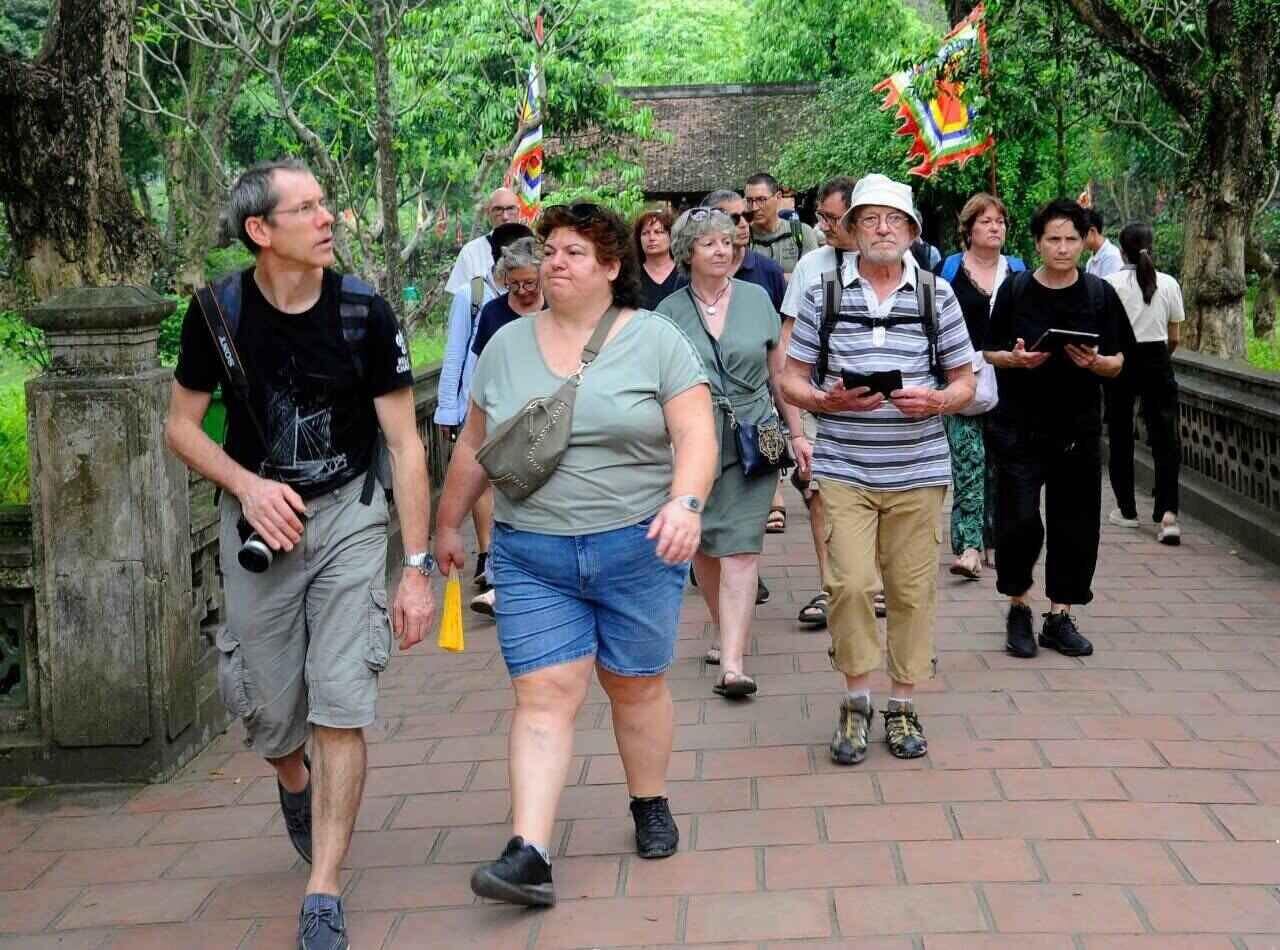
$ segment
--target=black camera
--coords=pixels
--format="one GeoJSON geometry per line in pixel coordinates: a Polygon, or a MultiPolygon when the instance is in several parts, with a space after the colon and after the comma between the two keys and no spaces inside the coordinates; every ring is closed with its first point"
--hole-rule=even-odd
{"type": "Polygon", "coordinates": [[[238,561],[244,569],[253,573],[263,573],[269,569],[273,560],[273,552],[267,544],[245,519],[241,517],[238,522],[237,529],[241,544],[238,554],[238,561]]]}

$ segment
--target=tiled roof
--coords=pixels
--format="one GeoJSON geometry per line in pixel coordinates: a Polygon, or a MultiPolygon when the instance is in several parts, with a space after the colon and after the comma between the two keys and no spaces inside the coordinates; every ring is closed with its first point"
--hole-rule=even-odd
{"type": "Polygon", "coordinates": [[[784,85],[721,85],[636,87],[619,90],[638,106],[652,110],[655,129],[666,134],[658,140],[638,142],[638,160],[645,168],[643,191],[650,194],[704,192],[720,187],[740,188],[745,177],[755,172],[773,168],[785,143],[805,134],[798,125],[809,112],[801,107],[813,100],[818,87],[814,84],[784,85]]]}

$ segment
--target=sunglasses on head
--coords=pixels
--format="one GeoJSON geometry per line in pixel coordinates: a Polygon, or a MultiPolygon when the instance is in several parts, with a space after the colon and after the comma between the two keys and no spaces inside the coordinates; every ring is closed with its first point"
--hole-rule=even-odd
{"type": "Polygon", "coordinates": [[[586,224],[598,219],[603,216],[604,210],[600,205],[592,202],[580,202],[567,206],[562,206],[577,224],[586,224]]]}

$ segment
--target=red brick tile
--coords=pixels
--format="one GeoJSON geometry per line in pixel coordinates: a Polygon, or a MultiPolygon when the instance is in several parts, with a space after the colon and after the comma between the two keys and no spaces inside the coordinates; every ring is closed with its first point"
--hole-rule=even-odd
{"type": "MultiPolygon", "coordinates": [[[[202,912],[202,919],[243,919],[255,917],[289,917],[296,923],[308,878],[308,873],[304,866],[293,872],[239,877],[223,880],[202,912]]],[[[344,871],[339,879],[344,890],[352,875],[344,871]]]]}
{"type": "Polygon", "coordinates": [[[252,838],[262,833],[272,819],[280,817],[280,807],[276,805],[235,806],[163,813],[158,824],[142,839],[144,844],[157,844],[222,840],[240,838],[252,838]]]}
{"type": "Polygon", "coordinates": [[[1240,681],[1230,673],[1215,671],[1144,671],[1140,674],[1151,690],[1159,691],[1205,691],[1234,690],[1240,688],[1240,681]]]}
{"type": "Polygon", "coordinates": [[[1072,740],[1042,740],[1040,745],[1049,761],[1054,767],[1099,767],[1142,766],[1157,767],[1164,764],[1147,741],[1139,739],[1076,739],[1072,740]]]}
{"type": "Polygon", "coordinates": [[[1251,772],[1241,775],[1240,779],[1251,791],[1261,803],[1280,805],[1280,771],[1274,772],[1251,772]]]}
{"type": "Polygon", "coordinates": [[[699,815],[697,842],[699,851],[757,845],[817,843],[818,833],[814,811],[808,807],[759,811],[745,811],[699,815]]]}
{"type": "Polygon", "coordinates": [[[897,883],[892,853],[887,844],[828,844],[767,847],[764,852],[766,886],[770,890],[897,883]]]}
{"type": "Polygon", "coordinates": [[[950,689],[958,692],[977,691],[982,692],[1003,691],[1007,692],[1022,691],[1037,691],[1045,689],[1045,682],[1037,671],[1033,669],[1022,668],[995,671],[969,672],[953,672],[945,674],[945,681],[950,689]]]}
{"type": "Polygon", "coordinates": [[[142,837],[163,819],[158,815],[120,815],[93,817],[51,819],[43,822],[23,844],[24,850],[59,851],[130,846],[138,843],[142,837]]]}
{"type": "Polygon", "coordinates": [[[1211,740],[1232,739],[1256,739],[1263,740],[1280,739],[1280,715],[1192,715],[1184,716],[1183,720],[1198,737],[1211,740]]]}
{"type": "Polygon", "coordinates": [[[388,946],[388,950],[508,950],[526,947],[533,922],[542,919],[521,907],[487,903],[470,907],[406,914],[388,946]]]}
{"type": "MultiPolygon", "coordinates": [[[[0,935],[0,950],[106,950],[110,945],[102,942],[111,939],[111,934],[103,930],[95,929],[39,936],[32,934],[9,938],[0,935]]],[[[128,944],[117,944],[122,947],[128,944]]]]}
{"type": "MultiPolygon", "coordinates": [[[[910,938],[902,937],[870,937],[858,939],[842,939],[833,941],[817,940],[809,940],[801,943],[789,942],[771,942],[762,946],[769,950],[831,950],[914,950],[914,945],[910,938]]],[[[708,950],[748,950],[756,950],[757,944],[748,945],[726,944],[703,945],[708,950]]]]}
{"type": "Polygon", "coordinates": [[[4,814],[0,811],[0,854],[7,852],[15,848],[33,834],[37,827],[36,822],[14,822],[6,820],[4,814]]]}
{"type": "Polygon", "coordinates": [[[1081,714],[1096,714],[1117,711],[1117,707],[1111,693],[1102,691],[1055,691],[1045,690],[1037,693],[1030,692],[1013,694],[1014,703],[1021,712],[1033,714],[1056,714],[1060,715],[1081,714]]]}
{"type": "MultiPolygon", "coordinates": [[[[561,900],[612,898],[618,893],[621,857],[559,857],[554,860],[554,876],[557,898],[561,900]]],[[[647,864],[661,862],[643,862],[647,864]]]]}
{"type": "Polygon", "coordinates": [[[368,768],[377,768],[423,764],[433,743],[429,740],[418,741],[400,741],[371,744],[367,747],[368,768]]]}
{"type": "Polygon", "coordinates": [[[847,771],[842,773],[777,777],[763,777],[756,780],[759,807],[766,809],[802,806],[857,804],[867,804],[876,801],[871,775],[847,771]]]}
{"type": "Polygon", "coordinates": [[[407,797],[392,824],[392,828],[439,827],[496,823],[506,821],[510,811],[510,794],[505,791],[467,791],[465,792],[416,795],[407,797]]]}
{"type": "MultiPolygon", "coordinates": [[[[497,825],[463,827],[446,830],[443,841],[437,845],[434,855],[434,863],[475,863],[492,861],[500,855],[512,835],[511,825],[505,823],[497,825]]],[[[551,841],[556,842],[561,840],[564,823],[555,823],[551,841]]]]}
{"type": "Polygon", "coordinates": [[[1212,810],[1236,840],[1280,840],[1280,807],[1267,805],[1215,805],[1212,810]]]}
{"type": "Polygon", "coordinates": [[[908,882],[913,884],[1002,881],[1040,881],[1041,875],[1026,844],[1022,841],[1004,840],[979,841],[931,841],[905,842],[900,845],[902,864],[908,882]]]}
{"type": "Polygon", "coordinates": [[[0,933],[30,933],[42,930],[82,892],[79,888],[54,888],[50,887],[23,891],[0,892],[0,933]]]}
{"type": "Polygon", "coordinates": [[[1152,802],[1229,803],[1252,803],[1251,795],[1238,780],[1229,773],[1206,770],[1178,770],[1166,769],[1118,769],[1117,776],[1135,801],[1152,802]]]}
{"type": "Polygon", "coordinates": [[[884,801],[891,803],[976,801],[999,799],[1001,796],[990,771],[966,771],[952,770],[948,771],[922,771],[898,773],[885,773],[878,776],[884,801]]]}
{"type": "Polygon", "coordinates": [[[798,775],[810,773],[809,758],[806,748],[791,746],[715,751],[703,752],[702,777],[706,779],[733,778],[748,776],[798,775]]]}
{"type": "MultiPolygon", "coordinates": [[[[591,756],[585,782],[587,784],[618,784],[625,782],[625,774],[619,754],[591,756]]],[[[668,780],[690,780],[695,778],[697,752],[672,752],[667,773],[668,780]]],[[[710,775],[704,774],[703,778],[719,778],[732,776],[710,775]]]]}
{"type": "Polygon", "coordinates": [[[957,802],[951,807],[962,836],[966,839],[1079,839],[1088,837],[1088,830],[1071,803],[1055,801],[1039,802],[957,802]]]}
{"type": "Polygon", "coordinates": [[[98,926],[111,926],[182,921],[191,917],[215,888],[218,882],[210,880],[191,880],[95,885],[84,892],[58,922],[57,929],[73,929],[98,926]]]}
{"type": "Polygon", "coordinates": [[[412,794],[445,792],[462,790],[471,771],[471,763],[401,766],[371,769],[367,776],[364,794],[366,798],[412,794]]]}
{"type": "Polygon", "coordinates": [[[1160,932],[1251,933],[1280,932],[1280,904],[1268,890],[1264,887],[1171,885],[1134,888],[1134,893],[1144,909],[1153,929],[1160,932]]]}
{"type": "Polygon", "coordinates": [[[1084,936],[1084,945],[1087,950],[1234,950],[1234,945],[1229,938],[1202,934],[1191,936],[1179,936],[1167,934],[1156,936],[1143,935],[1115,936],[1084,936]]]}
{"type": "Polygon", "coordinates": [[[910,804],[906,805],[863,805],[828,807],[823,810],[828,838],[832,841],[867,841],[948,840],[954,836],[942,805],[910,804]]]}
{"type": "Polygon", "coordinates": [[[1179,719],[1169,716],[1100,716],[1086,717],[1082,716],[1075,719],[1086,738],[1100,740],[1123,739],[1189,739],[1191,735],[1179,719]]]}
{"type": "MultiPolygon", "coordinates": [[[[565,851],[567,855],[628,854],[633,853],[635,848],[634,825],[628,814],[616,818],[596,820],[580,820],[573,822],[572,829],[565,851]]],[[[691,841],[692,817],[687,815],[676,815],[676,821],[683,846],[687,849],[691,841]]],[[[737,812],[732,814],[749,815],[753,812],[737,812]]]]}
{"type": "Polygon", "coordinates": [[[1276,698],[1268,692],[1253,691],[1245,692],[1227,690],[1218,692],[1216,696],[1227,709],[1234,713],[1245,714],[1270,715],[1274,714],[1276,709],[1276,698]]]}
{"type": "Polygon", "coordinates": [[[1047,769],[997,770],[997,778],[1005,792],[1007,798],[1015,800],[1124,799],[1128,797],[1110,770],[1097,768],[1055,768],[1047,769]]]}
{"type": "Polygon", "coordinates": [[[942,770],[961,769],[1030,768],[1039,767],[1042,763],[1034,742],[1027,740],[975,740],[967,739],[949,739],[932,743],[929,752],[929,759],[934,769],[942,770]]]}
{"type": "Polygon", "coordinates": [[[1069,717],[1060,715],[1028,715],[970,716],[969,721],[980,739],[1034,739],[1075,738],[1081,735],[1075,721],[1069,717]]]}
{"type": "Polygon", "coordinates": [[[1201,712],[1212,711],[1221,707],[1213,692],[1201,692],[1158,691],[1160,692],[1116,692],[1115,699],[1122,711],[1135,715],[1179,715],[1190,711],[1201,712]]]}
{"type": "Polygon", "coordinates": [[[421,716],[408,716],[403,721],[395,736],[396,742],[414,739],[441,738],[459,736],[479,736],[492,732],[499,715],[491,711],[475,713],[451,713],[421,716]]]}
{"type": "Polygon", "coordinates": [[[926,935],[924,939],[925,950],[1073,950],[1074,944],[1071,938],[1065,935],[1043,935],[1021,934],[1013,936],[1005,935],[985,934],[981,935],[926,935]]]}
{"type": "Polygon", "coordinates": [[[1280,880],[1280,848],[1273,842],[1232,842],[1177,843],[1171,847],[1196,881],[1202,884],[1273,884],[1280,880]]]}
{"type": "Polygon", "coordinates": [[[99,816],[106,817],[118,811],[136,792],[136,788],[131,786],[117,787],[87,786],[83,787],[51,786],[51,787],[26,790],[21,797],[11,801],[0,803],[0,819],[8,812],[16,818],[42,819],[99,816]]]}
{"type": "Polygon", "coordinates": [[[353,834],[349,851],[342,867],[361,868],[416,865],[425,863],[439,834],[436,829],[365,832],[358,831],[353,834]]]}
{"type": "Polygon", "coordinates": [[[1142,924],[1130,905],[1122,888],[1096,885],[1016,884],[993,884],[983,887],[998,931],[1009,933],[1031,932],[1050,933],[1075,933],[1085,921],[1089,930],[1101,933],[1137,933],[1143,930],[1142,924]]]}
{"type": "Polygon", "coordinates": [[[230,805],[237,801],[246,789],[246,783],[229,780],[208,782],[178,782],[147,786],[125,804],[124,811],[131,813],[144,813],[195,809],[230,805]]]}
{"type": "MultiPolygon", "coordinates": [[[[718,851],[682,851],[663,861],[651,861],[634,858],[629,859],[626,890],[628,895],[642,897],[728,892],[744,892],[756,890],[756,868],[755,851],[751,847],[718,851]]],[[[557,863],[556,873],[558,882],[559,867],[557,863]]]]}
{"type": "Polygon", "coordinates": [[[245,840],[213,841],[183,846],[187,851],[164,875],[168,878],[199,878],[284,873],[294,867],[300,859],[286,836],[271,836],[245,840]]]}
{"type": "Polygon", "coordinates": [[[1200,806],[1189,804],[1162,804],[1119,802],[1082,802],[1079,808],[1099,839],[1164,840],[1178,841],[1221,840],[1222,835],[1200,806]]]}
{"type": "Polygon", "coordinates": [[[676,939],[676,902],[674,898],[630,898],[567,902],[557,907],[554,913],[541,917],[542,924],[536,946],[545,950],[569,950],[573,948],[591,948],[619,945],[669,943],[676,939]]]}
{"type": "Polygon", "coordinates": [[[1044,841],[1035,846],[1051,883],[1148,884],[1182,883],[1183,878],[1162,844],[1149,841],[1044,841]]]}
{"type": "Polygon", "coordinates": [[[739,895],[711,895],[690,897],[686,926],[686,940],[693,942],[716,942],[729,940],[792,939],[823,937],[831,934],[831,922],[827,896],[824,891],[796,891],[739,895]]]}
{"type": "Polygon", "coordinates": [[[473,898],[469,882],[470,874],[463,869],[450,865],[432,865],[421,867],[376,868],[364,871],[354,887],[346,896],[343,904],[353,910],[394,910],[470,904],[473,898]]]}
{"type": "MultiPolygon", "coordinates": [[[[381,947],[395,919],[395,915],[390,913],[347,913],[344,908],[351,943],[352,947],[381,947]]],[[[267,920],[258,925],[250,938],[240,950],[277,950],[284,947],[291,947],[297,938],[297,922],[295,914],[293,917],[280,917],[267,920]]],[[[185,946],[185,944],[171,944],[167,946],[185,946]]]]}
{"type": "Polygon", "coordinates": [[[1274,934],[1269,936],[1248,937],[1244,939],[1244,946],[1249,950],[1280,950],[1280,934],[1274,934]]]}
{"type": "MultiPolygon", "coordinates": [[[[1049,689],[1055,691],[1062,690],[1089,691],[1142,689],[1144,684],[1136,671],[1128,669],[1102,668],[1100,669],[1046,670],[1043,675],[1049,689]]],[[[1103,658],[1102,666],[1110,667],[1103,658]]]]}
{"type": "Polygon", "coordinates": [[[1238,770],[1271,770],[1280,767],[1280,763],[1263,743],[1246,741],[1223,741],[1186,742],[1158,741],[1154,744],[1173,768],[1233,769],[1238,770]]]}
{"type": "MultiPolygon", "coordinates": [[[[19,851],[0,859],[0,892],[21,890],[27,887],[63,856],[57,852],[23,852],[19,851]]],[[[55,883],[45,880],[46,884],[55,883]]]]}
{"type": "Polygon", "coordinates": [[[974,890],[968,884],[936,884],[881,887],[873,886],[839,889],[834,892],[837,915],[842,934],[846,936],[927,932],[938,933],[961,932],[985,932],[987,927],[974,890]]]}
{"type": "Polygon", "coordinates": [[[429,760],[432,764],[468,762],[483,760],[506,759],[508,755],[509,737],[505,735],[483,735],[441,739],[432,751],[429,760]]]}
{"type": "Polygon", "coordinates": [[[41,886],[76,886],[153,880],[158,878],[188,850],[189,846],[184,844],[144,847],[90,850],[67,853],[41,880],[41,886]]]}

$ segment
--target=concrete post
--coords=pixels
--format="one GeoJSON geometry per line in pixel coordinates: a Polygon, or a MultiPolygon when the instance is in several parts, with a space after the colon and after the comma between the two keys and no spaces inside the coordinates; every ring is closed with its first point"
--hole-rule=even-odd
{"type": "Polygon", "coordinates": [[[42,725],[40,748],[0,761],[0,785],[11,770],[27,769],[7,781],[147,781],[166,777],[202,746],[223,723],[202,723],[197,700],[197,631],[191,604],[190,514],[187,471],[164,447],[162,434],[172,374],[157,363],[158,326],[175,306],[146,287],[72,289],[25,313],[27,320],[45,331],[52,355],[51,370],[27,383],[34,560],[42,725]]]}

